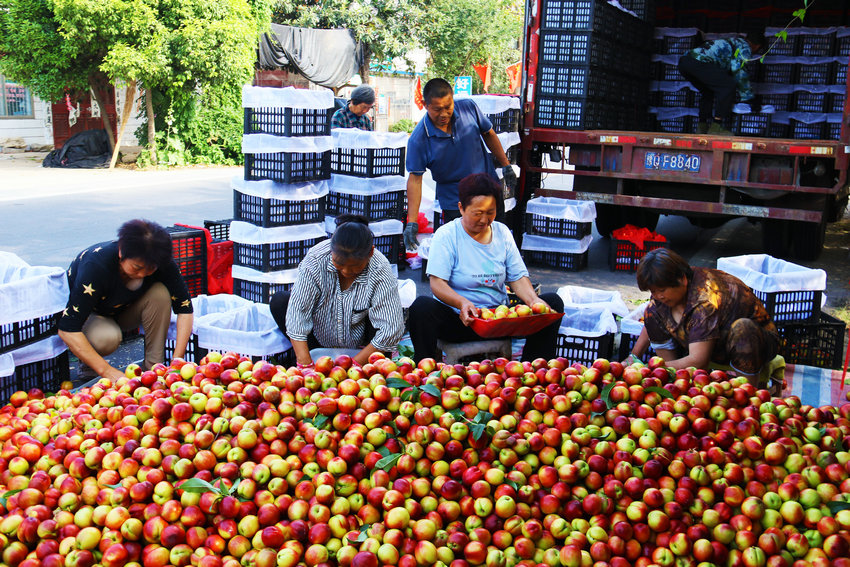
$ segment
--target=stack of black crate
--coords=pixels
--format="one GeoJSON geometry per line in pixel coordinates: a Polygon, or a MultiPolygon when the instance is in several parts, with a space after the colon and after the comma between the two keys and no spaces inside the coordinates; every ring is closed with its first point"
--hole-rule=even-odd
{"type": "Polygon", "coordinates": [[[230,236],[233,241],[233,278],[234,294],[256,302],[267,303],[276,291],[289,291],[294,283],[297,266],[311,247],[325,239],[324,228],[327,184],[330,174],[332,139],[330,135],[330,122],[334,110],[332,92],[285,88],[244,87],[243,92],[244,120],[243,151],[245,155],[244,178],[234,180],[234,220],[230,228],[230,236]]]}
{"type": "MultiPolygon", "coordinates": [[[[614,129],[631,130],[644,128],[647,104],[652,23],[603,0],[550,0],[543,2],[536,91],[535,124],[539,127],[582,130],[587,129],[614,129]]],[[[635,3],[645,17],[650,17],[655,12],[644,3],[635,3]]]]}
{"type": "Polygon", "coordinates": [[[341,214],[357,214],[366,217],[375,236],[374,245],[399,270],[406,266],[403,239],[403,221],[406,217],[406,188],[404,163],[407,135],[402,133],[366,132],[354,129],[338,129],[333,131],[334,145],[331,157],[331,181],[327,204],[326,232],[332,233],[334,229],[334,219],[341,214]]]}

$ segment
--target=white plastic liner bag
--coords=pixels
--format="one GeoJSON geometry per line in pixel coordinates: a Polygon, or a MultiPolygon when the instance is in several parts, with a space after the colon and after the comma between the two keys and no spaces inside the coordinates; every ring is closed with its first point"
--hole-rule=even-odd
{"type": "Polygon", "coordinates": [[[686,28],[664,27],[658,27],[654,29],[654,38],[658,39],[666,37],[690,37],[698,35],[701,31],[695,27],[686,28]]]}
{"type": "Polygon", "coordinates": [[[333,136],[315,136],[293,137],[277,136],[269,134],[244,134],[242,141],[242,153],[248,154],[267,153],[321,153],[333,150],[333,136]]]}
{"type": "Polygon", "coordinates": [[[610,310],[603,308],[578,308],[565,306],[564,313],[559,330],[559,334],[565,336],[594,337],[599,337],[609,333],[616,333],[617,325],[613,315],[610,310]]]}
{"type": "Polygon", "coordinates": [[[576,222],[592,222],[596,217],[596,213],[595,202],[591,201],[573,200],[551,197],[536,197],[528,201],[526,209],[526,213],[554,218],[568,220],[576,222]]]}
{"type": "Polygon", "coordinates": [[[826,272],[821,269],[811,269],[764,254],[754,254],[732,257],[718,258],[717,263],[717,268],[737,277],[754,290],[762,292],[812,291],[822,291],[826,289],[826,272]]]}
{"type": "Polygon", "coordinates": [[[523,235],[522,246],[522,250],[551,252],[568,253],[584,253],[588,248],[592,240],[592,236],[588,235],[581,239],[561,238],[526,234],[523,235]]]}
{"type": "MultiPolygon", "coordinates": [[[[226,294],[208,295],[202,294],[191,299],[193,307],[193,333],[197,332],[197,322],[203,317],[210,314],[220,313],[236,309],[247,307],[253,304],[254,302],[232,294],[226,294]]],[[[171,320],[167,334],[167,339],[172,340],[176,340],[176,328],[177,314],[171,312],[171,320]]],[[[140,333],[144,335],[144,330],[140,325],[139,329],[140,333]]]]}
{"type": "Polygon", "coordinates": [[[0,324],[5,324],[29,320],[57,313],[65,309],[69,296],[69,288],[65,269],[57,267],[30,266],[16,255],[4,252],[0,259],[0,324]]]}
{"type": "Polygon", "coordinates": [[[55,335],[42,340],[20,348],[4,355],[0,356],[0,377],[7,377],[13,375],[17,366],[21,366],[35,362],[49,360],[58,356],[67,350],[67,345],[57,336],[55,335]]]}
{"type": "Polygon", "coordinates": [[[232,351],[249,356],[269,356],[287,351],[291,348],[291,344],[278,327],[272,316],[268,305],[254,304],[251,306],[206,316],[197,322],[198,345],[203,348],[218,351],[232,351]]]}
{"type": "MultiPolygon", "coordinates": [[[[402,234],[404,229],[403,224],[400,220],[394,219],[388,219],[369,223],[368,225],[374,236],[377,237],[388,235],[393,235],[402,234]]],[[[336,217],[326,216],[325,221],[325,233],[332,234],[336,229],[336,217]]]]}
{"type": "Polygon", "coordinates": [[[482,95],[463,96],[459,95],[455,98],[459,100],[465,98],[473,100],[482,112],[487,115],[498,114],[514,108],[518,110],[521,108],[519,97],[515,96],[491,95],[484,94],[482,95]]]}
{"type": "Polygon", "coordinates": [[[255,181],[245,180],[243,174],[237,174],[231,181],[231,188],[243,194],[265,199],[272,199],[288,201],[301,201],[318,199],[327,195],[330,189],[330,185],[327,180],[323,180],[294,183],[285,183],[268,180],[261,180],[255,181]]]}
{"type": "Polygon", "coordinates": [[[686,81],[650,81],[650,91],[673,92],[678,92],[679,90],[686,89],[692,90],[696,92],[697,90],[690,82],[686,81]]]}
{"type": "Polygon", "coordinates": [[[294,283],[297,278],[298,269],[294,268],[283,270],[268,272],[262,272],[248,267],[233,265],[232,277],[242,280],[260,283],[281,284],[285,284],[294,283]]]}
{"type": "Polygon", "coordinates": [[[373,195],[406,190],[406,177],[399,175],[382,176],[374,178],[363,178],[339,174],[332,174],[330,181],[330,190],[336,193],[359,195],[373,195]]]}
{"type": "Polygon", "coordinates": [[[665,108],[661,107],[650,107],[648,110],[649,113],[656,114],[658,120],[666,120],[679,118],[685,116],[698,116],[698,108],[688,107],[665,108]]]}
{"type": "Polygon", "coordinates": [[[643,319],[646,308],[649,302],[647,301],[640,305],[626,316],[620,320],[620,329],[622,334],[636,336],[640,334],[644,327],[643,319]]]}
{"type": "Polygon", "coordinates": [[[265,228],[241,221],[232,221],[230,227],[230,240],[242,244],[257,245],[308,240],[312,238],[325,238],[326,234],[322,223],[315,223],[299,225],[265,228]]]}
{"type": "Polygon", "coordinates": [[[569,285],[558,288],[557,293],[564,302],[565,306],[580,308],[600,308],[607,309],[617,316],[625,317],[629,314],[629,310],[618,291],[604,290],[586,287],[569,285]]]}
{"type": "MultiPolygon", "coordinates": [[[[504,151],[506,151],[510,148],[520,143],[520,138],[518,132],[499,132],[497,136],[504,151]]],[[[489,154],[489,148],[485,147],[489,154]]]]}
{"type": "Polygon", "coordinates": [[[505,212],[509,212],[515,208],[516,206],[516,198],[512,197],[511,198],[505,199],[504,203],[505,205],[505,212]]]}
{"type": "Polygon", "coordinates": [[[407,133],[403,132],[378,132],[368,131],[356,128],[342,128],[340,129],[332,129],[331,134],[335,148],[358,149],[405,148],[409,137],[407,133]]]}
{"type": "Polygon", "coordinates": [[[260,87],[245,85],[242,90],[242,107],[247,108],[276,107],[283,108],[288,107],[292,108],[323,109],[332,108],[334,104],[333,92],[329,90],[317,90],[299,89],[292,87],[279,88],[275,87],[260,87]]]}
{"type": "Polygon", "coordinates": [[[417,293],[416,285],[414,281],[410,279],[398,280],[398,289],[402,307],[408,309],[415,299],[416,299],[417,293]]]}

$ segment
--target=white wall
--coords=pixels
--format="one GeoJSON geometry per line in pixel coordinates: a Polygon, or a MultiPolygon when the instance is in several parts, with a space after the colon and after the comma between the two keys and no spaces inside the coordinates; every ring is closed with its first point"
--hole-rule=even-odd
{"type": "MultiPolygon", "coordinates": [[[[144,116],[140,116],[140,111],[144,110],[141,100],[141,89],[136,89],[133,106],[128,118],[127,124],[118,146],[138,146],[139,143],[134,133],[144,121],[144,116]]],[[[120,121],[123,113],[124,105],[126,98],[126,87],[123,86],[115,88],[116,98],[116,111],[118,123],[116,127],[120,130],[121,125],[120,121]]]]}
{"type": "Polygon", "coordinates": [[[49,104],[33,96],[33,108],[34,118],[0,117],[0,146],[6,139],[22,139],[25,145],[30,146],[34,145],[41,146],[53,144],[52,117],[49,104]]]}

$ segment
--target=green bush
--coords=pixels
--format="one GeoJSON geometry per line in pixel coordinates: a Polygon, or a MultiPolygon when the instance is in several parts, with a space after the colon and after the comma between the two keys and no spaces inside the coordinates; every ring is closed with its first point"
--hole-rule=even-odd
{"type": "Polygon", "coordinates": [[[409,119],[404,118],[393,124],[389,126],[389,132],[401,132],[412,133],[416,125],[416,123],[409,119]]]}

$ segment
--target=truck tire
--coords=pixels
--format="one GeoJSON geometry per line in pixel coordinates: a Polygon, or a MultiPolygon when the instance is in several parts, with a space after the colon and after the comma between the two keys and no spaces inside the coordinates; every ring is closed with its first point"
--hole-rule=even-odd
{"type": "Polygon", "coordinates": [[[606,238],[610,237],[612,231],[621,227],[627,222],[624,222],[623,208],[616,205],[601,204],[596,203],[596,217],[595,222],[597,230],[602,237],[606,238]]]}
{"type": "Polygon", "coordinates": [[[792,246],[790,221],[786,221],[781,219],[765,219],[762,223],[762,228],[763,248],[768,255],[779,258],[786,259],[791,256],[791,248],[792,246]]]}
{"type": "Polygon", "coordinates": [[[798,222],[792,223],[791,230],[794,248],[794,255],[797,259],[805,261],[814,261],[819,257],[823,249],[825,237],[826,221],[823,220],[819,223],[798,222]]]}

